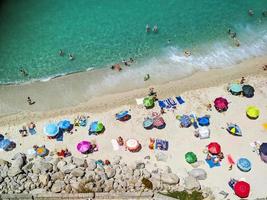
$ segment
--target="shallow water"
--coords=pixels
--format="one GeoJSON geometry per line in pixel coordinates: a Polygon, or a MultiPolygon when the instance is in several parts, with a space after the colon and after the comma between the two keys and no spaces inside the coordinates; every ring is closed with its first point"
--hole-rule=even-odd
{"type": "MultiPolygon", "coordinates": [[[[137,62],[132,69],[120,76],[126,76],[139,77],[146,73],[151,73],[155,76],[166,76],[178,74],[185,76],[196,70],[205,70],[215,66],[224,66],[235,63],[247,58],[265,54],[267,50],[267,18],[261,16],[262,10],[267,9],[267,0],[261,0],[257,1],[247,0],[230,1],[208,0],[197,1],[193,0],[149,0],[145,1],[123,0],[79,0],[75,1],[67,0],[48,0],[44,1],[26,0],[22,1],[14,0],[3,0],[0,5],[0,83],[16,83],[41,79],[46,81],[53,77],[61,75],[94,68],[108,67],[112,64],[133,57],[137,62]],[[228,27],[236,32],[241,44],[240,48],[236,48],[227,33],[228,27]],[[149,23],[152,28],[155,23],[160,28],[158,33],[145,33],[145,25],[149,23]],[[188,49],[193,53],[188,59],[183,54],[184,49],[188,49]],[[30,75],[25,77],[20,73],[19,68],[24,68],[30,75]],[[67,53],[75,54],[75,60],[69,62],[67,53]],[[247,11],[251,7],[256,15],[252,17],[248,16],[247,11]],[[58,55],[59,49],[63,49],[66,54],[62,57],[58,55]]],[[[115,78],[111,79],[105,78],[106,85],[115,78]]]]}

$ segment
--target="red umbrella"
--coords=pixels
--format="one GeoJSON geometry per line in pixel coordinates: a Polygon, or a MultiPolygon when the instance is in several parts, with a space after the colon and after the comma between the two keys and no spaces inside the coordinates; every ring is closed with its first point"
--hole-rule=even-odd
{"type": "Polygon", "coordinates": [[[241,198],[247,198],[249,196],[250,190],[250,185],[246,182],[242,181],[238,181],[234,186],[234,190],[236,195],[241,198]]]}
{"type": "Polygon", "coordinates": [[[165,122],[163,118],[161,117],[155,117],[153,120],[153,126],[158,128],[159,127],[166,125],[165,124],[165,122]]]}
{"type": "Polygon", "coordinates": [[[211,154],[216,155],[220,153],[221,151],[221,146],[216,142],[211,142],[208,146],[208,150],[211,154]]]}
{"type": "Polygon", "coordinates": [[[228,109],[228,102],[225,98],[221,97],[219,97],[214,100],[214,104],[215,108],[219,111],[224,111],[228,109]]]}

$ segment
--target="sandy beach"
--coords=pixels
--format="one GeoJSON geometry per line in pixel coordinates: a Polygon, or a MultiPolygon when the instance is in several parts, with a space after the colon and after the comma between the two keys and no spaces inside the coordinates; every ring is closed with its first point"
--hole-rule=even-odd
{"type": "Polygon", "coordinates": [[[100,159],[104,160],[119,155],[123,157],[123,161],[129,163],[142,159],[148,155],[156,162],[155,156],[157,152],[148,148],[150,137],[169,140],[169,150],[165,153],[168,157],[166,162],[159,161],[157,165],[168,165],[180,177],[185,177],[193,167],[186,162],[184,156],[186,152],[193,151],[197,156],[199,161],[204,161],[199,167],[205,169],[208,174],[208,179],[201,181],[201,185],[208,186],[216,193],[223,190],[229,193],[228,199],[238,199],[227,184],[230,178],[244,178],[251,186],[251,192],[249,199],[261,198],[266,197],[266,189],[267,181],[265,177],[266,172],[266,164],[261,161],[259,156],[253,151],[250,143],[256,141],[267,142],[267,133],[262,124],[267,122],[266,114],[267,110],[266,100],[267,96],[267,72],[262,70],[262,65],[267,63],[267,57],[261,57],[245,61],[229,69],[218,69],[202,72],[198,72],[189,77],[179,80],[175,80],[162,84],[155,81],[147,82],[143,88],[136,89],[125,92],[128,88],[123,88],[121,93],[112,94],[110,90],[107,95],[100,94],[96,97],[88,98],[88,94],[82,95],[82,91],[73,89],[80,84],[87,84],[84,80],[88,79],[89,74],[78,74],[53,80],[45,83],[35,83],[30,85],[10,86],[0,86],[1,105],[0,132],[5,134],[5,136],[16,142],[17,147],[9,152],[1,152],[1,159],[9,160],[18,152],[26,153],[34,144],[41,145],[45,144],[47,148],[51,150],[62,147],[67,147],[75,157],[85,157],[76,150],[76,144],[82,140],[95,141],[99,146],[99,151],[87,156],[89,158],[100,159]],[[158,104],[152,109],[147,111],[143,106],[136,106],[135,98],[145,97],[149,86],[153,86],[158,94],[159,99],[181,95],[186,103],[182,105],[178,105],[176,110],[167,111],[163,116],[167,126],[161,130],[145,130],[142,125],[143,119],[154,111],[159,112],[158,104]],[[43,127],[50,122],[57,122],[63,119],[70,119],[72,122],[79,113],[89,117],[89,123],[96,120],[102,121],[105,127],[105,132],[97,136],[88,136],[88,127],[75,127],[76,131],[72,134],[65,134],[62,142],[49,139],[43,134],[43,127]],[[203,151],[206,145],[214,141],[220,144],[225,155],[231,154],[235,161],[242,157],[248,158],[252,164],[252,169],[248,172],[242,172],[234,165],[232,171],[228,170],[229,166],[226,159],[222,160],[221,167],[211,168],[204,162],[205,158],[203,151]],[[211,138],[202,140],[194,136],[194,128],[180,128],[176,115],[189,114],[195,113],[199,117],[210,114],[210,122],[211,138]],[[255,96],[251,98],[231,95],[227,90],[227,85],[234,82],[238,82],[243,75],[246,79],[245,83],[252,85],[255,89],[255,96]],[[116,138],[121,135],[124,139],[135,138],[142,144],[141,152],[133,153],[121,149],[117,151],[112,150],[111,140],[116,138]],[[213,104],[214,99],[220,96],[224,97],[230,102],[228,111],[219,114],[214,107],[209,111],[205,108],[208,103],[213,104]],[[24,137],[20,136],[18,130],[31,121],[35,121],[37,134],[24,137]],[[242,137],[231,136],[223,127],[230,122],[238,124],[243,131],[242,137]],[[259,118],[255,120],[248,119],[244,110],[252,104],[258,107],[261,113],[259,118]],[[129,121],[123,122],[115,120],[115,114],[122,110],[129,110],[132,117],[129,121]],[[25,97],[31,93],[36,105],[28,106],[25,102],[25,97]],[[62,84],[68,91],[61,89],[62,84]],[[84,101],[87,97],[90,101],[84,101]]]}

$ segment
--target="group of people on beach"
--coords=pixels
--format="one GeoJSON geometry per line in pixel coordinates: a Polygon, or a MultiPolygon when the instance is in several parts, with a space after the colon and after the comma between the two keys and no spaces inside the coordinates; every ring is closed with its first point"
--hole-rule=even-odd
{"type": "Polygon", "coordinates": [[[134,60],[132,57],[128,59],[130,60],[126,61],[124,58],[121,63],[117,63],[111,66],[112,71],[113,70],[120,71],[122,70],[121,65],[122,64],[124,64],[124,66],[128,66],[129,68],[130,64],[131,64],[135,61],[134,60]]]}

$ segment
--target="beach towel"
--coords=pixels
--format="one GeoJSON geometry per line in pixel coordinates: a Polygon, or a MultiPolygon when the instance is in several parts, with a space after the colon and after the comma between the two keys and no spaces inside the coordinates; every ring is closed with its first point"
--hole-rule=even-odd
{"type": "Polygon", "coordinates": [[[184,103],[186,102],[182,99],[182,97],[181,96],[177,96],[176,99],[180,105],[184,103]]]}
{"type": "Polygon", "coordinates": [[[119,150],[119,146],[118,142],[114,139],[112,139],[111,142],[114,152],[115,151],[119,150]]]}
{"type": "Polygon", "coordinates": [[[144,98],[137,98],[136,101],[137,105],[143,105],[143,102],[144,98]]]}
{"type": "Polygon", "coordinates": [[[165,100],[162,101],[167,105],[167,108],[171,108],[176,106],[177,104],[172,98],[168,98],[165,100]]]}
{"type": "Polygon", "coordinates": [[[218,163],[213,162],[215,161],[213,160],[217,157],[212,157],[209,161],[208,159],[204,160],[206,161],[210,168],[217,167],[221,166],[220,165],[219,161],[218,163]]]}
{"type": "Polygon", "coordinates": [[[227,158],[229,165],[234,165],[235,163],[231,155],[229,154],[228,153],[227,158]]]}
{"type": "Polygon", "coordinates": [[[167,151],[168,149],[168,141],[159,139],[156,139],[156,142],[155,149],[167,151]]]}
{"type": "Polygon", "coordinates": [[[158,104],[160,108],[166,108],[166,103],[165,105],[164,101],[158,100],[158,104]]]}
{"type": "Polygon", "coordinates": [[[56,137],[56,140],[59,141],[63,141],[63,131],[59,131],[59,132],[56,137]]]}

